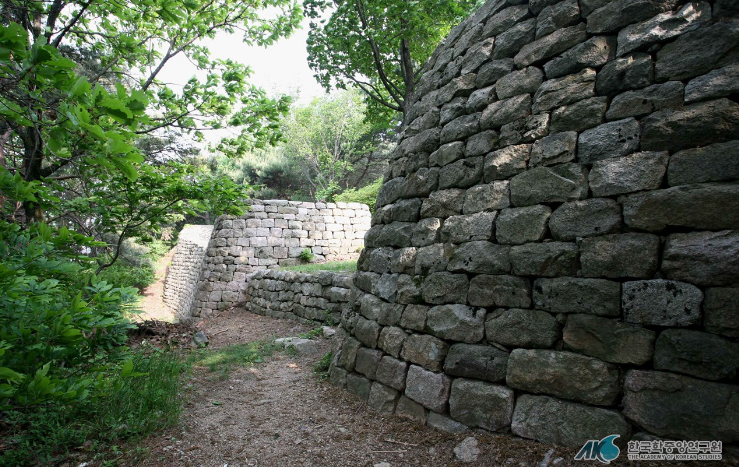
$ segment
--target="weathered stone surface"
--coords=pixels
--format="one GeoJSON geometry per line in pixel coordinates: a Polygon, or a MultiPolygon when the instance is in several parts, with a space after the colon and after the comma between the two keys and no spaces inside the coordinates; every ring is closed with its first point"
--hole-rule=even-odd
{"type": "Polygon", "coordinates": [[[422,331],[425,327],[426,318],[429,307],[421,305],[408,305],[404,309],[400,323],[402,327],[412,330],[422,331]]]}
{"type": "Polygon", "coordinates": [[[641,126],[633,117],[627,119],[606,123],[594,128],[585,131],[579,135],[578,144],[578,161],[587,165],[597,161],[609,158],[624,156],[637,151],[640,143],[641,126]]]}
{"type": "Polygon", "coordinates": [[[343,344],[338,362],[339,366],[350,372],[354,370],[356,359],[357,352],[361,346],[359,341],[351,337],[347,337],[343,344]]]}
{"type": "Polygon", "coordinates": [[[601,439],[609,435],[618,434],[624,439],[628,439],[631,432],[631,426],[618,412],[564,401],[546,396],[537,396],[525,394],[518,397],[512,421],[511,429],[514,434],[525,438],[534,439],[544,443],[550,443],[580,448],[590,439],[601,439]]]}
{"type": "Polygon", "coordinates": [[[425,331],[437,337],[449,340],[468,343],[476,343],[483,339],[484,331],[484,320],[486,311],[482,308],[475,308],[459,304],[433,306],[428,312],[425,331]]]}
{"type": "Polygon", "coordinates": [[[438,188],[441,190],[449,188],[464,188],[472,186],[481,181],[483,170],[483,166],[484,158],[481,156],[462,159],[447,165],[440,169],[438,188]]]}
{"type": "Polygon", "coordinates": [[[446,244],[437,243],[426,247],[419,248],[416,257],[416,265],[415,274],[421,276],[425,276],[431,273],[445,271],[449,261],[453,253],[453,246],[446,244]]]}
{"type": "Polygon", "coordinates": [[[544,350],[515,349],[509,357],[506,381],[508,386],[530,392],[547,394],[566,399],[596,405],[612,405],[616,400],[620,391],[618,367],[590,357],[568,352],[544,350]]]}
{"type": "Polygon", "coordinates": [[[445,432],[455,434],[462,433],[468,430],[467,426],[448,417],[435,412],[429,412],[427,419],[427,426],[445,432]]]}
{"type": "Polygon", "coordinates": [[[489,38],[472,46],[467,52],[462,60],[460,73],[464,75],[475,72],[479,67],[489,59],[492,53],[494,42],[494,38],[489,38]]]}
{"type": "Polygon", "coordinates": [[[574,240],[579,237],[587,237],[620,232],[621,224],[621,206],[612,199],[600,198],[595,198],[579,201],[564,203],[552,213],[549,222],[549,227],[555,240],[574,240]]]}
{"type": "Polygon", "coordinates": [[[467,100],[465,106],[465,110],[469,113],[481,112],[492,102],[496,99],[495,86],[488,86],[474,91],[467,100]]]}
{"type": "Polygon", "coordinates": [[[660,187],[670,159],[667,152],[639,152],[624,157],[607,159],[600,161],[595,161],[589,174],[590,187],[594,196],[609,196],[645,190],[653,190],[660,187]]]}
{"type": "Polygon", "coordinates": [[[625,92],[615,96],[606,114],[607,120],[615,120],[646,115],[665,108],[682,106],[683,102],[684,86],[680,81],[670,81],[663,84],[656,84],[641,89],[625,92]]]}
{"type": "Polygon", "coordinates": [[[466,114],[467,101],[468,97],[456,97],[442,106],[440,110],[440,126],[444,126],[448,123],[466,114]]]}
{"type": "Polygon", "coordinates": [[[599,316],[619,316],[620,312],[621,292],[620,283],[602,279],[586,279],[570,277],[562,277],[549,279],[538,279],[534,282],[533,297],[536,308],[542,309],[555,313],[586,313],[599,316]]]}
{"type": "Polygon", "coordinates": [[[378,365],[382,357],[383,353],[378,350],[373,350],[366,348],[361,348],[357,351],[357,355],[355,367],[355,371],[364,375],[371,380],[375,380],[378,365]]]}
{"type": "Polygon", "coordinates": [[[579,268],[578,256],[579,250],[577,245],[573,243],[554,242],[546,243],[529,243],[511,247],[510,256],[513,274],[524,276],[541,276],[550,277],[575,275],[579,268]]]}
{"type": "Polygon", "coordinates": [[[739,179],[739,139],[725,143],[713,144],[700,148],[685,150],[674,154],[670,159],[670,164],[667,172],[669,185],[673,186],[706,182],[739,179]]]}
{"type": "MultiPolygon", "coordinates": [[[[535,15],[539,15],[546,7],[556,4],[559,0],[531,0],[527,3],[529,3],[529,8],[531,12],[535,15]]],[[[516,1],[522,1],[518,0],[516,1]]]]}
{"type": "Polygon", "coordinates": [[[573,131],[569,131],[552,134],[537,141],[533,145],[530,157],[530,166],[545,166],[574,161],[578,135],[573,131]]]}
{"type": "Polygon", "coordinates": [[[413,136],[431,128],[435,127],[439,125],[439,108],[432,108],[419,117],[412,121],[405,130],[405,136],[413,136]]]}
{"type": "Polygon", "coordinates": [[[397,390],[390,388],[378,382],[373,382],[367,401],[367,406],[372,410],[383,415],[390,415],[394,413],[399,394],[397,390]]]}
{"type": "Polygon", "coordinates": [[[610,2],[592,12],[587,18],[587,30],[591,33],[606,33],[618,30],[624,26],[650,18],[657,14],[671,10],[677,2],[676,0],[625,0],[617,2],[610,2]]]}
{"type": "Polygon", "coordinates": [[[378,347],[394,357],[397,358],[400,354],[404,340],[406,339],[408,335],[401,328],[393,326],[386,326],[381,331],[378,340],[378,347]]]}
{"type": "Polygon", "coordinates": [[[444,166],[464,157],[464,151],[465,143],[458,141],[445,144],[429,155],[429,164],[432,166],[444,166]]]}
{"type": "Polygon", "coordinates": [[[436,106],[440,106],[450,101],[455,97],[466,96],[470,94],[475,88],[476,75],[472,73],[458,77],[452,80],[438,91],[436,102],[436,106]]]}
{"type": "Polygon", "coordinates": [[[399,417],[403,418],[425,425],[428,411],[420,404],[403,395],[401,395],[397,403],[396,408],[395,415],[399,417]]]}
{"type": "Polygon", "coordinates": [[[628,56],[614,60],[606,64],[598,74],[596,82],[596,92],[600,95],[610,95],[626,90],[643,88],[653,83],[654,70],[654,66],[650,55],[643,53],[635,53],[628,56]]]}
{"type": "Polygon", "coordinates": [[[423,300],[427,303],[432,304],[461,303],[466,303],[468,284],[468,280],[466,274],[454,274],[446,272],[436,272],[431,274],[424,280],[421,288],[423,300]]]}
{"type": "Polygon", "coordinates": [[[405,395],[411,399],[421,404],[428,409],[438,412],[444,412],[446,408],[449,396],[451,385],[451,379],[443,373],[436,373],[427,370],[419,366],[411,365],[407,374],[405,395]]]}
{"type": "Polygon", "coordinates": [[[430,194],[428,198],[423,201],[421,209],[421,217],[437,217],[444,218],[455,215],[461,214],[465,195],[465,191],[460,189],[449,189],[436,191],[430,194]]]}
{"type": "MultiPolygon", "coordinates": [[[[391,273],[408,274],[413,274],[415,267],[415,260],[417,252],[417,249],[413,247],[409,247],[405,248],[397,249],[393,252],[391,263],[391,273]]],[[[415,228],[414,230],[414,236],[415,234],[415,228]]]]}
{"type": "Polygon", "coordinates": [[[625,321],[639,324],[665,326],[689,326],[700,322],[700,310],[703,294],[699,289],[691,284],[661,279],[627,282],[623,283],[622,301],[625,321]]]}
{"type": "Polygon", "coordinates": [[[430,335],[412,334],[405,340],[401,354],[402,359],[416,364],[433,371],[441,371],[445,359],[449,350],[449,345],[443,341],[430,335]]]}
{"type": "Polygon", "coordinates": [[[465,157],[468,157],[484,155],[493,150],[498,142],[498,136],[496,132],[491,130],[488,130],[472,136],[466,141],[465,148],[465,157]]]}
{"type": "Polygon", "coordinates": [[[569,315],[563,334],[564,345],[567,349],[613,363],[636,365],[644,365],[650,362],[654,353],[654,344],[656,335],[653,331],[636,326],[600,317],[583,314],[569,315]]]}
{"type": "Polygon", "coordinates": [[[363,344],[371,348],[376,348],[381,326],[377,322],[358,317],[356,323],[354,331],[355,337],[363,344]]]}
{"type": "Polygon", "coordinates": [[[496,37],[496,41],[493,53],[493,59],[499,59],[513,57],[526,45],[535,40],[535,33],[536,19],[532,18],[515,24],[510,28],[496,37]]]}
{"type": "Polygon", "coordinates": [[[659,372],[632,370],[627,374],[624,386],[624,415],[646,430],[659,436],[681,439],[721,439],[725,443],[736,442],[739,438],[739,386],[702,381],[683,376],[659,372]]]}
{"type": "MultiPolygon", "coordinates": [[[[519,52],[515,55],[514,62],[517,67],[521,68],[555,56],[586,40],[587,36],[586,28],[585,24],[581,23],[570,27],[558,29],[551,33],[521,47],[519,52]]],[[[546,25],[546,21],[542,21],[541,24],[546,25]]],[[[554,18],[549,17],[550,20],[554,18]]]]}
{"type": "Polygon", "coordinates": [[[657,60],[655,66],[655,77],[658,81],[673,80],[681,80],[701,75],[721,66],[736,62],[737,56],[736,48],[739,43],[739,21],[735,18],[728,21],[720,21],[710,26],[700,28],[682,35],[676,40],[664,46],[657,54],[657,60]]]}
{"type": "Polygon", "coordinates": [[[512,58],[507,58],[503,59],[490,61],[482,66],[478,71],[475,85],[480,88],[494,84],[497,80],[506,75],[513,69],[514,63],[512,58]]]}
{"type": "Polygon", "coordinates": [[[485,324],[486,339],[491,342],[513,348],[551,348],[561,338],[560,325],[554,317],[546,312],[537,310],[519,309],[512,309],[506,310],[498,309],[488,315],[485,324]]]}
{"type": "Polygon", "coordinates": [[[551,120],[550,131],[553,133],[567,131],[575,131],[579,132],[591,128],[595,127],[603,123],[604,116],[606,113],[607,101],[607,97],[593,97],[560,107],[554,110],[551,115],[551,120]]]}
{"type": "Polygon", "coordinates": [[[642,278],[651,278],[658,269],[658,260],[660,240],[656,235],[637,233],[625,233],[585,238],[580,245],[580,260],[582,267],[582,272],[585,277],[596,277],[619,278],[627,277],[642,278]]]}
{"type": "Polygon", "coordinates": [[[505,99],[523,94],[534,93],[543,82],[543,73],[539,68],[533,67],[526,67],[526,68],[512,72],[498,80],[495,86],[495,92],[499,99],[505,99]]]}
{"type": "Polygon", "coordinates": [[[467,190],[464,203],[463,214],[472,214],[483,211],[491,211],[506,208],[510,205],[509,188],[509,181],[495,181],[488,184],[477,185],[467,190]]]}
{"type": "Polygon", "coordinates": [[[492,431],[498,431],[510,426],[514,407],[514,392],[510,388],[481,381],[458,378],[452,383],[449,404],[450,415],[454,419],[468,426],[482,428],[492,431]]]}
{"type": "Polygon", "coordinates": [[[558,30],[572,25],[576,23],[580,20],[580,13],[578,4],[576,0],[565,0],[546,7],[540,13],[537,21],[536,34],[537,39],[541,38],[558,30]]]}
{"type": "Polygon", "coordinates": [[[345,370],[336,366],[332,366],[329,371],[329,382],[334,386],[341,388],[346,388],[346,379],[348,372],[345,370]]]}
{"type": "Polygon", "coordinates": [[[441,219],[432,217],[430,218],[421,219],[414,228],[411,242],[414,247],[421,247],[430,245],[438,242],[441,228],[441,219]]]}
{"type": "Polygon", "coordinates": [[[454,272],[464,272],[476,274],[504,274],[509,272],[511,267],[510,258],[510,247],[502,245],[498,245],[487,241],[474,241],[463,244],[455,250],[447,266],[447,270],[454,272]]]}
{"type": "Polygon", "coordinates": [[[550,79],[544,82],[535,93],[532,111],[535,114],[586,99],[594,96],[596,76],[596,72],[591,68],[587,68],[579,72],[560,78],[550,79]]]}
{"type": "Polygon", "coordinates": [[[530,17],[528,5],[515,5],[504,9],[490,18],[486,23],[483,29],[483,36],[488,37],[501,34],[517,23],[530,17]]]}
{"type": "Polygon", "coordinates": [[[493,102],[483,111],[480,120],[480,127],[483,129],[497,129],[514,120],[525,117],[531,114],[532,101],[530,94],[522,94],[517,96],[493,102]]]}
{"type": "Polygon", "coordinates": [[[413,304],[420,303],[422,300],[421,288],[422,280],[420,276],[414,276],[407,274],[398,275],[396,303],[399,304],[413,304]]]}
{"type": "Polygon", "coordinates": [[[654,368],[658,370],[664,370],[686,374],[708,380],[718,380],[726,378],[735,378],[739,367],[739,344],[733,342],[715,335],[692,330],[678,329],[667,329],[660,334],[656,344],[654,359],[654,368]]]}
{"type": "Polygon", "coordinates": [[[402,392],[405,388],[406,377],[409,365],[408,363],[389,356],[384,356],[378,364],[376,374],[377,381],[383,384],[402,392]]]}
{"type": "Polygon", "coordinates": [[[384,227],[378,235],[374,246],[411,247],[411,241],[414,224],[410,222],[393,222],[384,226],[384,227]]]}
{"type": "Polygon", "coordinates": [[[398,274],[384,274],[379,277],[377,282],[371,291],[375,295],[384,300],[390,302],[395,302],[397,295],[397,288],[398,274]]]}
{"type": "Polygon", "coordinates": [[[664,41],[695,29],[710,19],[711,15],[711,6],[706,2],[694,2],[687,3],[679,10],[662,13],[640,23],[630,25],[618,32],[618,52],[619,56],[651,43],[664,41]]]}
{"type": "Polygon", "coordinates": [[[739,63],[735,63],[712,71],[704,75],[692,79],[687,85],[685,89],[685,102],[689,104],[710,99],[727,96],[739,93],[739,85],[736,78],[739,76],[739,63]]]}
{"type": "Polygon", "coordinates": [[[549,167],[538,167],[531,169],[512,178],[510,184],[512,205],[517,206],[529,206],[534,204],[572,201],[587,197],[588,188],[587,183],[587,169],[582,165],[571,163],[567,163],[549,167]]]}
{"type": "Polygon", "coordinates": [[[705,328],[709,332],[723,335],[731,337],[739,337],[739,311],[736,305],[739,301],[739,288],[706,288],[703,306],[705,328]]]}
{"type": "Polygon", "coordinates": [[[522,119],[516,120],[501,127],[499,145],[504,146],[517,145],[523,143],[529,143],[547,135],[549,127],[549,113],[534,115],[522,119]]]}
{"type": "Polygon", "coordinates": [[[698,232],[683,234],[669,234],[664,250],[662,268],[663,273],[670,279],[687,281],[697,285],[714,286],[735,286],[739,281],[739,231],[722,231],[718,232],[698,232]]]}
{"type": "Polygon", "coordinates": [[[583,68],[594,67],[599,67],[606,64],[610,60],[614,59],[616,47],[616,39],[611,36],[596,36],[571,48],[557,57],[544,64],[544,68],[547,78],[551,79],[578,72],[583,68]]]}
{"type": "Polygon", "coordinates": [[[477,275],[471,279],[468,295],[468,301],[470,305],[489,307],[493,306],[500,307],[513,307],[528,308],[531,304],[531,287],[528,280],[520,277],[505,275],[477,275]]]}
{"type": "Polygon", "coordinates": [[[528,160],[530,155],[531,145],[526,144],[510,146],[491,153],[485,157],[483,170],[485,182],[489,183],[494,180],[502,180],[507,179],[514,175],[522,172],[526,170],[528,160]]]}
{"type": "Polygon", "coordinates": [[[724,99],[689,105],[683,108],[663,110],[650,115],[643,120],[644,130],[642,136],[642,150],[667,150],[674,152],[684,149],[716,143],[724,142],[735,138],[739,131],[739,104],[724,99]]]}
{"type": "Polygon", "coordinates": [[[485,345],[455,344],[451,346],[444,364],[444,372],[450,375],[471,378],[493,382],[505,380],[507,365],[508,353],[491,346],[485,345]]]}
{"type": "Polygon", "coordinates": [[[630,228],[655,232],[671,227],[686,227],[695,229],[706,230],[739,229],[739,184],[703,184],[681,186],[624,196],[621,200],[624,211],[624,221],[630,228]]]}
{"type": "Polygon", "coordinates": [[[390,263],[392,259],[394,250],[391,248],[381,248],[372,249],[369,254],[369,258],[367,261],[367,270],[372,272],[381,273],[389,273],[391,268],[390,263]]]}
{"type": "Polygon", "coordinates": [[[361,400],[367,400],[371,391],[372,381],[356,373],[349,373],[346,378],[346,387],[348,391],[360,397],[361,400]]]}
{"type": "Polygon", "coordinates": [[[474,214],[458,216],[451,216],[444,222],[441,232],[441,241],[448,243],[462,243],[481,240],[489,240],[493,237],[494,231],[494,223],[497,212],[480,212],[474,214]]]}
{"type": "Polygon", "coordinates": [[[441,131],[439,139],[440,143],[446,143],[458,140],[462,140],[480,131],[480,114],[472,114],[470,115],[464,115],[453,120],[445,125],[441,131]]]}
{"type": "Polygon", "coordinates": [[[547,231],[548,221],[552,211],[548,206],[534,205],[529,207],[506,209],[502,210],[499,215],[496,222],[496,239],[498,243],[515,245],[530,242],[539,242],[543,239],[547,231]]]}

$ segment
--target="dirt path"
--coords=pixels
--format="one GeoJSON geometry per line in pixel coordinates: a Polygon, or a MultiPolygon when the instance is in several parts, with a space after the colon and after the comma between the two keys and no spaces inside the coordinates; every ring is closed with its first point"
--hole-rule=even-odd
{"type": "MultiPolygon", "coordinates": [[[[533,441],[475,431],[457,435],[449,435],[394,416],[384,417],[371,412],[356,396],[334,387],[314,374],[312,367],[331,347],[330,339],[317,338],[319,353],[305,356],[277,354],[263,363],[234,371],[224,382],[204,369],[197,370],[189,383],[192,387],[181,426],[146,440],[142,445],[150,454],[145,462],[125,464],[131,466],[165,467],[330,466],[394,467],[409,466],[484,466],[529,467],[601,465],[572,460],[577,450],[547,445],[533,441]],[[459,461],[452,450],[470,435],[478,441],[480,453],[476,461],[466,464],[459,461]]],[[[210,348],[217,349],[227,345],[275,337],[293,336],[310,328],[291,321],[270,319],[235,310],[203,322],[199,327],[211,336],[210,348]]],[[[653,462],[648,467],[656,467],[661,463],[653,462]]],[[[627,462],[614,462],[616,466],[627,462]]]]}
{"type": "Polygon", "coordinates": [[[164,282],[166,277],[167,269],[175,253],[176,248],[173,248],[157,262],[155,272],[155,282],[145,288],[141,294],[143,298],[139,304],[139,306],[143,312],[135,317],[135,321],[142,321],[151,320],[169,322],[174,322],[175,317],[174,313],[163,301],[164,282]]]}

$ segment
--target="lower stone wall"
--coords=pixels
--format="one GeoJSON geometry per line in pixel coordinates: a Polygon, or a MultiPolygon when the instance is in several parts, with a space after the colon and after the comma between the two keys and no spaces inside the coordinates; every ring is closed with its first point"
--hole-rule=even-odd
{"type": "Polygon", "coordinates": [[[254,273],[248,277],[246,311],[275,318],[284,318],[302,321],[314,321],[338,323],[352,296],[353,284],[353,274],[328,272],[305,273],[277,270],[267,270],[254,273]]]}
{"type": "Polygon", "coordinates": [[[213,225],[186,225],[180,233],[177,246],[165,279],[163,298],[164,303],[173,310],[178,319],[183,320],[189,319],[192,315],[192,309],[199,280],[208,245],[213,229],[213,225]]]}

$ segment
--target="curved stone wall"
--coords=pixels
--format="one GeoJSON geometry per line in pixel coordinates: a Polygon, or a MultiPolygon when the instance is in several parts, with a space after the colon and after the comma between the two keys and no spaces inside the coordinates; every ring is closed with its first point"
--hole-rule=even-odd
{"type": "Polygon", "coordinates": [[[622,441],[652,437],[739,442],[739,150],[739,26],[736,1],[688,2],[673,0],[493,0],[452,31],[426,65],[380,195],[354,282],[360,292],[341,320],[347,335],[331,367],[331,381],[367,399],[369,406],[383,413],[397,413],[446,430],[475,427],[574,446],[617,433],[622,441]]]}
{"type": "Polygon", "coordinates": [[[185,320],[190,318],[198,284],[209,241],[214,227],[210,225],[186,225],[179,234],[175,253],[167,270],[163,291],[163,302],[171,308],[179,320],[185,320]]]}

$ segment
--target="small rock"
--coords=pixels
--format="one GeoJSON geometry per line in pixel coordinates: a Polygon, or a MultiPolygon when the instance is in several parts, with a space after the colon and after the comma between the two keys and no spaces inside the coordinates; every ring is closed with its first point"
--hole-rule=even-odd
{"type": "Polygon", "coordinates": [[[322,329],[322,333],[325,338],[329,338],[335,335],[336,333],[336,329],[332,327],[327,326],[323,326],[322,329]]]}
{"type": "Polygon", "coordinates": [[[377,464],[376,465],[375,463],[373,467],[391,467],[391,464],[386,462],[382,462],[377,464]]]}
{"type": "Polygon", "coordinates": [[[478,441],[473,437],[467,437],[458,445],[454,449],[454,453],[456,457],[459,461],[467,463],[476,461],[479,455],[480,451],[478,447],[478,441]]]}
{"type": "Polygon", "coordinates": [[[546,452],[544,458],[541,462],[537,464],[537,467],[548,467],[550,462],[551,456],[554,452],[554,449],[550,449],[550,450],[546,452]]]}
{"type": "Polygon", "coordinates": [[[209,342],[209,340],[207,336],[204,331],[200,331],[196,332],[193,338],[194,343],[199,346],[207,346],[209,342]]]}

